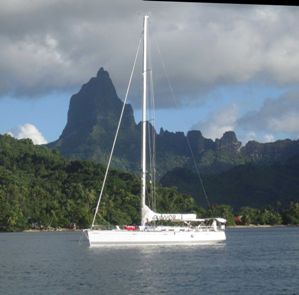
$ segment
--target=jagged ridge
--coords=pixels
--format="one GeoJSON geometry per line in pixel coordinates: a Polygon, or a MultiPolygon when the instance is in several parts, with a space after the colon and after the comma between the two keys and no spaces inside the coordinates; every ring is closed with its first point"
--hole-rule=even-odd
{"type": "MultiPolygon", "coordinates": [[[[272,143],[259,143],[251,140],[243,147],[233,131],[226,132],[221,138],[214,141],[203,137],[200,131],[189,131],[186,136],[183,132],[171,132],[161,129],[159,133],[156,133],[158,173],[158,177],[162,177],[167,172],[178,167],[193,169],[194,167],[188,147],[186,137],[189,141],[202,173],[207,174],[223,172],[233,167],[247,163],[269,164],[278,161],[284,161],[290,157],[299,153],[299,141],[283,140],[272,143]]],[[[96,77],[91,78],[87,83],[83,85],[79,92],[71,97],[67,123],[59,139],[48,146],[59,149],[66,156],[78,159],[91,159],[97,162],[106,163],[111,147],[123,102],[118,96],[108,72],[101,68],[98,72],[96,77]]],[[[140,145],[141,131],[140,124],[136,124],[131,105],[127,104],[125,109],[124,118],[119,135],[113,163],[113,167],[139,172],[140,154],[140,145]]]]}

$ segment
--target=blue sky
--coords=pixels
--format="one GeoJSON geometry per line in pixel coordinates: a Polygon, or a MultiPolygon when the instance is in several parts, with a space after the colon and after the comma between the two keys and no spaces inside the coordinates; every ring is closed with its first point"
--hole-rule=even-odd
{"type": "MultiPolygon", "coordinates": [[[[286,138],[299,139],[299,133],[299,7],[181,3],[159,3],[134,0],[116,0],[112,1],[54,0],[2,0],[0,7],[0,134],[8,132],[18,138],[30,137],[37,143],[51,142],[59,137],[66,123],[68,106],[71,95],[75,93],[103,66],[109,73],[120,97],[123,98],[142,27],[142,16],[150,11],[151,46],[155,48],[151,52],[157,100],[156,126],[173,131],[201,130],[204,136],[213,139],[221,137],[224,131],[234,130],[243,144],[250,139],[265,142],[286,138]],[[172,100],[167,79],[171,82],[177,103],[172,100]]],[[[134,91],[131,101],[138,121],[140,117],[138,91],[134,91]]]]}
{"type": "Polygon", "coordinates": [[[0,133],[5,133],[8,131],[14,131],[14,129],[18,129],[18,126],[22,126],[28,123],[32,124],[38,128],[48,142],[56,140],[62,132],[67,120],[67,114],[69,103],[70,93],[57,93],[40,97],[36,99],[24,98],[21,99],[9,96],[0,98],[0,133]]]}

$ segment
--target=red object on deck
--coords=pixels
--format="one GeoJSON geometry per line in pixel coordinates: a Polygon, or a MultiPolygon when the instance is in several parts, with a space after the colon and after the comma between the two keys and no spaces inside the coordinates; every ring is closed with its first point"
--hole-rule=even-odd
{"type": "Polygon", "coordinates": [[[135,226],[131,225],[125,225],[124,228],[126,230],[133,231],[139,229],[135,226]]]}
{"type": "Polygon", "coordinates": [[[242,216],[235,216],[234,219],[235,223],[238,224],[242,224],[242,216]]]}

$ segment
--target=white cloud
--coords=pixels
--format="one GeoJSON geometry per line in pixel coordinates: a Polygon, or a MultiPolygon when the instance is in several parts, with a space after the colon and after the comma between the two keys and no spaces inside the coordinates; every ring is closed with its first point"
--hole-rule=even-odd
{"type": "Polygon", "coordinates": [[[298,98],[298,109],[291,109],[283,113],[279,116],[275,118],[270,118],[268,119],[268,123],[269,129],[280,132],[295,133],[299,133],[299,96],[298,98]]]}
{"type": "Polygon", "coordinates": [[[271,134],[272,136],[276,133],[287,133],[296,137],[299,133],[299,91],[292,91],[294,92],[289,92],[275,99],[267,99],[259,110],[254,112],[250,112],[246,114],[242,117],[238,119],[237,124],[238,128],[248,131],[252,131],[257,132],[264,131],[265,134],[271,134]]]}
{"type": "Polygon", "coordinates": [[[219,138],[227,131],[235,131],[240,140],[245,144],[247,142],[253,140],[261,142],[272,142],[280,138],[284,138],[288,137],[297,139],[299,134],[299,91],[292,91],[294,92],[289,92],[275,99],[271,98],[266,99],[260,109],[256,111],[251,111],[244,114],[240,115],[241,106],[237,106],[236,104],[229,105],[215,112],[209,113],[205,121],[200,121],[191,128],[201,130],[204,136],[213,139],[219,138]]]}
{"type": "MultiPolygon", "coordinates": [[[[134,0],[121,0],[107,1],[89,0],[87,5],[84,0],[34,0],[30,1],[18,0],[1,0],[0,5],[0,94],[28,95],[79,87],[102,66],[108,70],[120,94],[124,92],[128,79],[142,25],[142,13],[151,11],[152,15],[150,28],[153,34],[153,63],[158,65],[154,39],[158,41],[170,78],[181,101],[204,100],[206,92],[219,85],[235,83],[242,83],[255,79],[276,83],[286,84],[299,82],[299,34],[299,11],[298,7],[198,4],[200,3],[163,3],[134,0]]],[[[162,105],[169,105],[169,96],[164,95],[163,71],[158,69],[155,73],[156,83],[161,89],[162,97],[162,105]]]]}
{"type": "Polygon", "coordinates": [[[275,137],[271,134],[265,134],[264,137],[264,142],[274,142],[275,141],[275,137]]]}
{"type": "Polygon", "coordinates": [[[242,139],[242,142],[245,143],[249,141],[256,141],[257,139],[257,134],[253,131],[251,131],[247,133],[246,132],[242,139]]]}
{"type": "Polygon", "coordinates": [[[192,129],[200,129],[204,136],[213,139],[220,138],[227,131],[233,131],[235,128],[235,123],[237,119],[238,111],[238,107],[234,104],[232,105],[226,106],[226,107],[214,113],[209,114],[208,116],[208,120],[204,122],[200,122],[193,126],[192,129]]]}
{"type": "Polygon", "coordinates": [[[42,144],[46,144],[47,142],[46,140],[41,133],[34,125],[28,123],[13,129],[6,133],[16,138],[17,139],[21,139],[28,138],[32,140],[34,144],[38,145],[42,144]]]}

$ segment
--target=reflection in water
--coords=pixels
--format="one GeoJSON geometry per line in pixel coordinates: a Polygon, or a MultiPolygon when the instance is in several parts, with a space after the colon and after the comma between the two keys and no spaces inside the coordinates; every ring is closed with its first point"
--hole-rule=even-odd
{"type": "Polygon", "coordinates": [[[258,294],[268,295],[277,294],[298,294],[298,280],[296,275],[299,271],[299,228],[237,229],[227,231],[227,239],[226,243],[203,245],[163,245],[109,246],[90,248],[87,241],[83,240],[79,243],[81,233],[18,233],[8,234],[0,233],[0,293],[29,295],[34,294],[102,294],[144,294],[148,295],[165,294],[187,295],[198,294],[215,294],[228,295],[241,293],[245,295],[258,294]]]}
{"type": "Polygon", "coordinates": [[[99,262],[98,268],[105,268],[116,280],[113,287],[120,288],[124,288],[124,286],[118,286],[118,281],[132,282],[124,284],[126,289],[123,294],[182,294],[182,292],[189,294],[197,294],[197,290],[201,288],[202,280],[208,279],[207,274],[211,275],[207,261],[208,257],[221,261],[220,257],[224,258],[226,243],[210,243],[202,245],[191,244],[169,245],[124,245],[96,247],[88,248],[91,257],[99,262]],[[116,267],[110,268],[112,264],[116,267]]]}
{"type": "Polygon", "coordinates": [[[225,242],[207,242],[203,244],[196,244],[192,243],[188,244],[138,244],[135,245],[131,244],[116,244],[98,245],[94,245],[90,247],[90,251],[95,253],[99,251],[112,251],[123,250],[127,251],[128,250],[144,254],[164,252],[175,252],[180,251],[178,252],[191,251],[204,251],[212,249],[223,249],[227,246],[225,242]]]}

